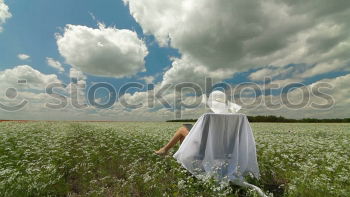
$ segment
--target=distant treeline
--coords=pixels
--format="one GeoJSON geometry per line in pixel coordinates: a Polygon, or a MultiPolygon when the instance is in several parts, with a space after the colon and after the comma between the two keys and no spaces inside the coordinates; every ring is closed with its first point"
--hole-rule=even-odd
{"type": "Polygon", "coordinates": [[[293,122],[299,122],[304,123],[302,122],[309,123],[350,123],[350,118],[342,119],[317,119],[313,118],[297,119],[288,119],[281,116],[277,117],[277,116],[270,115],[268,116],[248,116],[248,120],[251,122],[286,122],[284,123],[293,122]]]}
{"type": "Polygon", "coordinates": [[[168,120],[165,122],[195,122],[198,120],[196,119],[180,119],[176,120],[168,120]]]}
{"type": "MultiPolygon", "coordinates": [[[[350,123],[350,118],[340,119],[315,119],[311,118],[301,119],[288,119],[281,116],[277,117],[279,116],[267,115],[269,116],[247,116],[250,123],[251,122],[272,122],[291,123],[350,123]]],[[[198,120],[196,119],[181,119],[177,120],[168,120],[165,122],[195,122],[198,120]]]]}

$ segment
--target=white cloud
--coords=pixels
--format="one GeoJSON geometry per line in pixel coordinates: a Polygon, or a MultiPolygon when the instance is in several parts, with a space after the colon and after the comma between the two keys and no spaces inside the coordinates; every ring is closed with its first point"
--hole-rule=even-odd
{"type": "Polygon", "coordinates": [[[5,71],[0,71],[0,82],[2,89],[13,87],[23,87],[32,89],[45,90],[45,87],[50,83],[56,83],[60,82],[56,75],[52,74],[44,74],[28,65],[20,65],[13,68],[4,70],[5,71]],[[19,81],[26,82],[27,83],[18,83],[19,81]]]}
{"type": "Polygon", "coordinates": [[[259,70],[258,70],[254,72],[249,75],[249,79],[256,81],[259,81],[264,80],[265,76],[266,77],[272,76],[271,75],[273,72],[273,70],[268,68],[264,68],[259,70]]]}
{"type": "MultiPolygon", "coordinates": [[[[159,43],[163,46],[169,45],[179,50],[182,55],[181,58],[173,58],[171,67],[165,72],[159,87],[169,83],[194,82],[203,87],[206,76],[214,79],[214,83],[230,77],[236,72],[249,70],[251,68],[260,68],[249,76],[250,80],[261,81],[267,76],[272,78],[274,84],[282,86],[294,82],[300,82],[309,77],[332,71],[344,70],[349,63],[347,52],[350,48],[350,37],[347,33],[350,26],[349,22],[344,19],[349,17],[349,13],[344,7],[350,8],[350,4],[344,1],[342,5],[330,7],[328,1],[308,1],[305,5],[308,9],[303,8],[304,2],[300,1],[286,2],[273,0],[265,1],[227,1],[223,0],[215,1],[206,0],[202,1],[182,0],[174,2],[157,0],[123,0],[129,6],[130,12],[146,33],[154,35],[159,43]]],[[[295,113],[283,107],[277,110],[270,110],[263,106],[258,108],[244,111],[252,115],[265,114],[273,114],[300,119],[303,112],[305,117],[335,117],[339,114],[344,114],[336,109],[315,111],[310,108],[305,108],[295,113]]],[[[129,101],[140,101],[144,92],[126,96],[129,101]]],[[[204,112],[201,107],[196,109],[186,109],[187,112],[204,112]]],[[[295,102],[300,99],[295,90],[292,94],[295,102]]],[[[172,102],[174,94],[167,93],[166,97],[172,102]]],[[[244,99],[253,100],[248,97],[244,99]]]]}
{"type": "Polygon", "coordinates": [[[47,64],[53,68],[57,69],[58,71],[62,73],[63,71],[64,73],[64,69],[62,65],[59,61],[54,60],[53,58],[47,57],[46,58],[47,64]]]}
{"type": "Polygon", "coordinates": [[[342,76],[331,79],[323,79],[308,86],[312,87],[315,86],[320,83],[326,83],[330,84],[333,88],[333,89],[326,92],[327,93],[331,95],[334,99],[336,107],[343,108],[345,108],[345,110],[348,117],[350,114],[348,110],[350,106],[350,93],[349,89],[350,79],[350,74],[346,75],[342,76]]]}
{"type": "MultiPolygon", "coordinates": [[[[110,109],[97,109],[92,106],[80,109],[69,107],[59,110],[53,110],[46,108],[44,104],[49,102],[52,103],[56,101],[45,93],[21,92],[20,95],[22,100],[24,98],[30,102],[26,108],[19,112],[10,113],[5,113],[0,110],[0,118],[5,119],[29,119],[82,120],[111,120],[128,121],[132,120],[139,121],[160,121],[164,120],[175,119],[175,112],[170,109],[162,108],[158,102],[152,110],[147,107],[147,100],[148,92],[137,92],[132,94],[127,93],[123,96],[129,104],[137,104],[142,103],[143,107],[131,110],[125,110],[125,107],[120,104],[120,100],[110,109]]],[[[333,89],[322,89],[322,91],[334,97],[335,105],[328,109],[322,109],[316,110],[308,105],[300,109],[290,109],[283,106],[278,109],[269,109],[263,104],[253,109],[244,108],[241,112],[250,115],[281,115],[288,118],[349,118],[350,97],[348,85],[350,82],[350,74],[332,79],[324,79],[306,87],[309,89],[318,84],[326,82],[332,85],[333,89]]],[[[184,109],[182,112],[182,118],[197,118],[204,113],[211,111],[202,104],[196,108],[190,109],[184,109]]],[[[289,93],[290,102],[299,104],[301,96],[299,91],[294,90],[289,93]]],[[[172,106],[174,103],[174,92],[166,93],[164,97],[172,106]]],[[[312,95],[310,101],[322,104],[326,100],[312,95]]],[[[84,103],[84,91],[72,92],[72,94],[79,94],[79,103],[84,103]]],[[[184,103],[193,103],[194,96],[188,96],[183,98],[184,103]]],[[[274,103],[280,101],[279,95],[275,95],[272,99],[274,103]]],[[[248,103],[255,100],[248,97],[243,99],[248,103]]],[[[262,100],[267,99],[263,96],[262,100]]],[[[0,97],[1,102],[3,102],[2,98],[0,97]]]]}
{"type": "MultiPolygon", "coordinates": [[[[260,96],[260,98],[263,102],[259,105],[251,109],[243,109],[243,113],[250,115],[272,115],[283,116],[289,118],[301,119],[302,118],[322,118],[326,119],[333,118],[346,118],[350,117],[349,106],[350,108],[350,93],[348,84],[350,83],[350,74],[330,79],[324,79],[303,87],[303,91],[304,90],[310,93],[306,95],[300,88],[291,90],[288,94],[288,102],[293,105],[302,104],[302,108],[291,108],[286,105],[286,101],[283,101],[280,94],[271,96],[260,96]],[[321,87],[321,83],[323,88],[319,88],[319,91],[331,97],[333,99],[329,100],[323,95],[316,94],[311,90],[316,87],[321,87]],[[266,106],[267,100],[271,100],[275,104],[281,104],[281,106],[277,108],[273,108],[266,106]],[[325,105],[322,109],[321,107],[315,108],[314,104],[321,105],[325,105]],[[330,106],[326,106],[326,104],[333,104],[330,106]],[[303,97],[310,98],[303,100],[303,97]],[[324,84],[329,84],[325,87],[324,84]],[[306,102],[303,104],[302,101],[306,102]]],[[[255,100],[252,98],[248,98],[248,99],[255,100]]]]}
{"type": "Polygon", "coordinates": [[[72,78],[79,80],[86,80],[86,76],[79,70],[75,68],[70,68],[69,77],[72,78]]]}
{"type": "Polygon", "coordinates": [[[229,71],[221,70],[219,69],[215,71],[211,71],[206,67],[200,64],[188,57],[185,56],[181,58],[173,58],[172,67],[164,73],[162,83],[162,85],[169,84],[175,84],[183,82],[191,82],[196,84],[203,88],[205,84],[205,78],[209,78],[213,79],[214,84],[215,83],[220,81],[231,76],[234,72],[227,70],[229,71]]]}
{"type": "Polygon", "coordinates": [[[21,60],[27,60],[31,57],[29,55],[25,54],[18,54],[19,55],[17,57],[21,60]]]}
{"type": "Polygon", "coordinates": [[[282,88],[289,84],[294,83],[302,83],[308,78],[313,76],[324,72],[325,70],[329,72],[343,71],[344,72],[349,71],[348,68],[340,69],[335,68],[328,64],[317,64],[313,65],[307,64],[297,64],[293,65],[289,65],[281,67],[273,66],[262,67],[251,73],[248,77],[251,80],[256,81],[260,81],[272,79],[268,84],[272,86],[277,84],[282,88]]]}
{"type": "MultiPolygon", "coordinates": [[[[209,71],[221,71],[224,75],[228,72],[246,71],[250,68],[256,68],[268,65],[277,66],[284,66],[292,63],[296,65],[301,64],[315,65],[304,77],[308,77],[328,72],[332,70],[343,69],[350,64],[350,59],[347,54],[350,49],[350,22],[345,18],[350,18],[350,1],[343,1],[336,5],[329,7],[329,1],[310,1],[306,3],[302,1],[277,1],[273,0],[261,1],[256,0],[250,1],[241,0],[237,1],[217,0],[219,1],[204,0],[200,1],[190,0],[169,1],[165,2],[161,0],[123,0],[129,6],[130,12],[146,33],[154,35],[159,43],[164,46],[168,45],[179,50],[182,55],[209,71]]],[[[193,68],[188,71],[193,72],[193,68]]]]}
{"type": "Polygon", "coordinates": [[[79,70],[74,68],[70,68],[69,76],[71,79],[75,79],[70,83],[69,83],[65,90],[70,97],[69,102],[71,102],[73,98],[73,97],[78,99],[76,99],[79,105],[88,103],[86,101],[86,91],[85,91],[87,87],[86,85],[86,81],[87,77],[79,70]]]}
{"type": "MultiPolygon", "coordinates": [[[[169,1],[155,0],[123,0],[130,6],[130,12],[146,33],[154,35],[159,43],[163,46],[169,45],[174,48],[178,49],[181,54],[181,58],[173,58],[171,67],[165,71],[162,82],[156,85],[156,90],[164,84],[186,82],[194,82],[203,85],[205,77],[211,77],[217,82],[232,76],[235,72],[246,71],[252,68],[260,68],[249,76],[252,80],[260,81],[266,76],[272,77],[273,82],[281,84],[301,81],[309,77],[336,70],[344,71],[349,64],[350,35],[348,33],[350,29],[349,14],[350,1],[345,1],[334,3],[330,6],[329,1],[324,0],[296,1],[255,0],[251,1],[240,0],[236,1],[220,0],[216,1],[204,0],[200,1],[190,0],[169,1]]],[[[144,58],[148,52],[142,40],[138,39],[135,32],[113,28],[100,27],[95,29],[83,26],[67,25],[63,34],[57,36],[57,42],[60,53],[73,67],[70,71],[70,78],[77,78],[77,84],[85,84],[86,77],[81,71],[95,75],[120,77],[129,76],[144,70],[144,58]]],[[[315,110],[309,107],[297,110],[291,110],[284,107],[272,111],[264,106],[252,110],[243,109],[243,113],[250,115],[269,114],[280,115],[293,118],[314,117],[326,118],[341,117],[349,117],[350,98],[348,85],[350,81],[350,74],[333,79],[325,79],[318,82],[327,82],[333,85],[334,89],[329,91],[334,98],[336,103],[333,108],[326,110],[315,110]]],[[[63,113],[37,111],[38,116],[48,118],[48,114],[55,114],[55,117],[65,119],[100,119],[123,120],[154,120],[175,119],[174,111],[163,108],[156,110],[150,110],[145,106],[136,110],[127,111],[117,102],[114,108],[107,110],[101,110],[94,114],[88,114],[93,107],[79,111],[72,109],[68,109],[63,113]]],[[[137,92],[132,94],[127,93],[123,96],[130,104],[147,103],[147,92],[137,92]]],[[[195,109],[185,109],[185,117],[195,118],[206,111],[202,106],[195,109]]],[[[174,90],[169,90],[164,97],[169,103],[174,104],[174,90]]],[[[300,98],[297,92],[291,92],[291,98],[298,102],[300,98]]],[[[147,76],[142,79],[151,82],[153,76],[147,76]]],[[[194,99],[187,96],[184,100],[189,102],[194,99]]],[[[76,94],[84,96],[82,91],[76,94]]],[[[68,90],[74,84],[69,84],[68,90]]],[[[159,102],[155,107],[160,107],[159,102]]],[[[317,83],[307,86],[311,87],[317,83]]]]}
{"type": "Polygon", "coordinates": [[[8,6],[4,3],[4,0],[0,0],[0,31],[1,33],[3,29],[1,25],[5,23],[7,19],[11,18],[12,16],[12,15],[9,11],[9,10],[8,6]]]}
{"type": "MultiPolygon", "coordinates": [[[[215,1],[205,0],[201,1],[189,0],[182,0],[174,2],[157,0],[123,0],[129,6],[130,12],[143,29],[145,33],[154,35],[159,43],[163,46],[169,45],[174,48],[179,49],[182,58],[173,58],[171,67],[164,74],[160,86],[171,83],[191,82],[198,83],[202,88],[206,77],[214,78],[214,83],[230,77],[236,72],[249,70],[251,68],[260,68],[249,76],[250,80],[260,81],[268,76],[272,78],[272,83],[282,86],[292,82],[300,82],[309,77],[332,71],[344,71],[350,62],[350,58],[346,55],[350,48],[350,36],[347,32],[350,28],[350,23],[344,18],[349,18],[350,2],[345,2],[330,7],[328,1],[310,1],[306,3],[301,1],[276,1],[272,0],[264,1],[227,1],[223,0],[215,1]]],[[[295,111],[284,108],[270,111],[262,106],[256,109],[245,111],[251,115],[264,114],[273,114],[296,118],[301,118],[300,114],[304,113],[305,117],[346,116],[340,109],[320,110],[315,113],[314,109],[308,108],[295,111]]],[[[140,93],[129,96],[130,101],[140,97],[140,93]]],[[[294,100],[298,101],[299,97],[293,92],[294,100]]],[[[165,95],[170,98],[173,94],[169,93],[165,95]]],[[[200,108],[193,111],[204,111],[200,108]]],[[[345,102],[338,99],[341,103],[345,102]]]]}
{"type": "Polygon", "coordinates": [[[256,81],[262,81],[268,78],[272,79],[275,83],[276,80],[281,81],[296,81],[300,82],[304,79],[306,78],[304,73],[308,72],[318,66],[303,64],[299,64],[297,65],[289,65],[281,67],[272,66],[264,67],[260,68],[254,72],[250,73],[251,74],[247,77],[251,80],[256,81]]]}
{"type": "Polygon", "coordinates": [[[57,35],[57,43],[60,54],[65,58],[66,62],[74,67],[78,68],[83,72],[99,76],[121,77],[130,76],[142,71],[146,70],[144,66],[144,58],[148,55],[148,51],[144,42],[138,38],[136,33],[132,31],[124,29],[120,30],[112,27],[105,27],[100,24],[99,28],[95,29],[84,26],[76,25],[67,25],[63,34],[64,35],[57,35]]]}
{"type": "MultiPolygon", "coordinates": [[[[271,108],[267,106],[267,101],[270,96],[259,95],[256,100],[253,96],[241,95],[241,101],[249,105],[254,104],[257,100],[261,99],[261,103],[250,108],[244,105],[242,112],[248,115],[273,115],[299,119],[302,118],[348,118],[350,114],[348,110],[350,106],[350,93],[348,85],[350,82],[350,74],[332,79],[324,79],[304,87],[310,94],[310,100],[301,108],[296,109],[288,108],[282,99],[280,94],[274,95],[272,96],[271,100],[273,104],[281,104],[280,108],[271,108]],[[311,92],[312,88],[322,83],[328,83],[332,88],[325,87],[320,89],[321,92],[329,95],[333,98],[335,102],[333,106],[322,109],[317,109],[312,107],[311,103],[318,104],[326,104],[327,102],[325,98],[311,92]]],[[[150,110],[146,107],[149,92],[136,92],[132,94],[126,93],[123,98],[130,104],[138,104],[142,103],[143,107],[126,112],[121,109],[125,108],[118,103],[115,105],[116,107],[108,113],[116,113],[125,114],[124,121],[128,118],[135,120],[137,116],[145,120],[154,120],[175,119],[175,112],[167,109],[159,103],[156,103],[154,110],[150,110]],[[146,115],[152,115],[152,119],[146,115]]],[[[191,109],[188,108],[183,111],[183,118],[195,118],[210,110],[202,104],[195,108],[191,109]]],[[[289,102],[294,105],[301,103],[303,96],[303,92],[298,89],[293,89],[288,94],[289,102]]],[[[172,89],[163,94],[163,98],[172,106],[174,106],[175,100],[174,90],[172,89]]],[[[182,98],[183,103],[189,104],[194,103],[194,96],[188,95],[182,98]]],[[[280,80],[280,83],[284,84],[288,82],[280,80]]],[[[160,87],[160,83],[156,87],[156,92],[160,87]]]]}
{"type": "Polygon", "coordinates": [[[99,116],[91,117],[89,114],[91,110],[95,110],[93,106],[89,106],[83,109],[76,108],[72,106],[72,101],[75,100],[79,105],[86,103],[85,98],[85,88],[77,87],[81,85],[85,85],[85,76],[78,71],[74,71],[79,80],[75,83],[71,83],[65,88],[55,88],[53,92],[67,96],[67,102],[71,106],[60,109],[51,109],[46,106],[47,103],[57,103],[58,105],[59,100],[44,92],[48,84],[53,83],[62,83],[57,77],[56,75],[52,74],[47,75],[27,65],[21,65],[13,68],[0,71],[0,101],[3,105],[12,106],[16,106],[25,100],[28,102],[23,109],[22,107],[19,111],[10,113],[0,108],[0,119],[48,120],[63,120],[90,119],[94,118],[98,120],[99,116]],[[18,82],[18,80],[25,81],[27,82],[23,84],[18,82]],[[12,97],[7,97],[10,93],[12,97]],[[11,88],[15,88],[14,92],[11,88]],[[8,91],[9,88],[12,91],[8,91]],[[78,99],[74,99],[75,96],[78,99]]]}
{"type": "Polygon", "coordinates": [[[152,82],[156,79],[155,78],[154,76],[143,76],[145,77],[141,77],[140,79],[145,81],[145,83],[149,84],[154,83],[152,82]]]}

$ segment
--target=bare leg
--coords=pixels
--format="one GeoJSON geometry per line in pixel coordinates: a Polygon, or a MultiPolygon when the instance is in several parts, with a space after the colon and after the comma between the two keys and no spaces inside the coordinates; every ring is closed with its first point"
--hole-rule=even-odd
{"type": "Polygon", "coordinates": [[[161,148],[157,151],[154,152],[159,155],[163,155],[167,154],[167,153],[179,140],[181,144],[182,142],[187,135],[188,135],[189,131],[184,127],[180,127],[175,133],[174,135],[169,142],[165,146],[161,148]]]}

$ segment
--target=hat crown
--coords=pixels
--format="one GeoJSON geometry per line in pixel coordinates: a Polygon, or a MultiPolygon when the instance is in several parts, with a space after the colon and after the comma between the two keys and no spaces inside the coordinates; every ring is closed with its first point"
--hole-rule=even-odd
{"type": "Polygon", "coordinates": [[[209,99],[214,100],[216,101],[225,103],[226,101],[226,94],[224,92],[220,91],[214,91],[209,95],[209,99]]]}
{"type": "Polygon", "coordinates": [[[242,107],[234,103],[228,101],[224,92],[216,90],[216,91],[211,92],[207,101],[207,104],[214,113],[234,113],[238,112],[241,108],[242,107]]]}

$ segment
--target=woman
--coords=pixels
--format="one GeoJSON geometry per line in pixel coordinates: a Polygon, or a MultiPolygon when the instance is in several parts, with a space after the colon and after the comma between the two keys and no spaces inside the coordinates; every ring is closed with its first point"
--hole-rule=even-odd
{"type": "Polygon", "coordinates": [[[184,139],[188,134],[193,126],[192,124],[183,124],[183,126],[178,129],[175,133],[174,135],[168,143],[163,147],[156,151],[155,152],[156,154],[161,155],[166,155],[171,148],[172,148],[179,140],[181,144],[182,143],[184,139]]]}
{"type": "MultiPolygon", "coordinates": [[[[241,108],[242,107],[234,103],[228,101],[225,93],[221,91],[216,90],[212,92],[211,92],[208,98],[208,99],[207,103],[210,109],[215,113],[234,113],[238,112],[241,108]]],[[[165,155],[179,140],[181,144],[190,131],[193,125],[191,124],[183,124],[183,126],[178,129],[170,141],[163,147],[156,151],[154,152],[159,155],[165,155]]]]}

